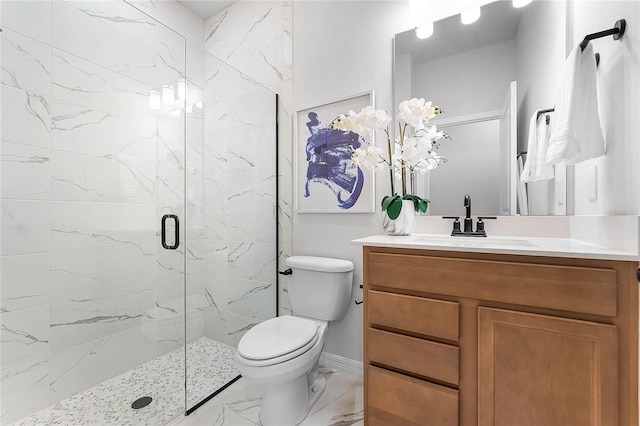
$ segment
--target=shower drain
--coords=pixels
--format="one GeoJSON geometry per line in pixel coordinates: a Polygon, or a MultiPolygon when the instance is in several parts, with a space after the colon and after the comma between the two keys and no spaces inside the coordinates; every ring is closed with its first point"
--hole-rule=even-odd
{"type": "Polygon", "coordinates": [[[152,402],[152,398],[148,396],[144,396],[134,401],[131,406],[134,409],[140,409],[145,407],[151,403],[152,402]]]}

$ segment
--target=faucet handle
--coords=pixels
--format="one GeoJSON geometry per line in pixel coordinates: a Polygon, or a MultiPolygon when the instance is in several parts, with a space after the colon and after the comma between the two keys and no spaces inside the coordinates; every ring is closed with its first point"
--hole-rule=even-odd
{"type": "Polygon", "coordinates": [[[452,233],[452,235],[461,232],[460,225],[459,216],[446,216],[448,217],[443,217],[443,219],[454,219],[452,233]]]}
{"type": "Polygon", "coordinates": [[[477,223],[476,232],[485,232],[484,228],[484,224],[483,220],[488,219],[497,219],[497,217],[496,216],[486,217],[480,217],[479,215],[477,223]]]}

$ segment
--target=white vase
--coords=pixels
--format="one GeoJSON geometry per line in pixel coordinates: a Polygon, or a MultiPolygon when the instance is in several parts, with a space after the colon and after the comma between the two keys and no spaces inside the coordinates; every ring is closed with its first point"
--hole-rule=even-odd
{"type": "Polygon", "coordinates": [[[390,219],[385,211],[384,213],[383,228],[388,235],[408,235],[415,230],[416,223],[415,218],[416,214],[413,201],[411,200],[402,200],[402,208],[399,216],[395,219],[390,219]]]}

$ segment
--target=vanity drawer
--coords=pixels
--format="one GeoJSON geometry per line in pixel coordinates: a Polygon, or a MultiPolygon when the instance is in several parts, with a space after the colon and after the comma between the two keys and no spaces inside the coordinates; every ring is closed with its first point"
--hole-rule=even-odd
{"type": "Polygon", "coordinates": [[[370,324],[441,338],[457,342],[459,335],[459,304],[454,302],[369,290],[367,304],[368,319],[370,324]]]}
{"type": "Polygon", "coordinates": [[[368,425],[373,426],[404,426],[408,425],[439,426],[458,425],[458,391],[372,366],[368,366],[368,388],[377,390],[369,393],[367,408],[368,425]]]}
{"type": "Polygon", "coordinates": [[[457,347],[371,328],[368,331],[368,356],[370,362],[380,364],[456,386],[459,384],[459,348],[457,347]]]}
{"type": "Polygon", "coordinates": [[[500,302],[612,317],[617,316],[617,271],[613,269],[577,266],[567,266],[496,261],[430,256],[372,252],[368,256],[367,276],[369,288],[383,287],[500,302]]]}

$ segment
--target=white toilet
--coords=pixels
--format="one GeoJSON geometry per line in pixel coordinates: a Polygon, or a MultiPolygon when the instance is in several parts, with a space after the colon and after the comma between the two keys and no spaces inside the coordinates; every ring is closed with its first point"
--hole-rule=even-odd
{"type": "Polygon", "coordinates": [[[328,322],[342,318],[348,309],[351,297],[354,264],[347,260],[307,256],[291,256],[284,263],[293,270],[288,279],[288,293],[293,314],[270,319],[255,326],[244,335],[239,343],[236,357],[238,369],[244,378],[262,387],[262,399],[260,419],[263,426],[293,426],[303,420],[325,389],[325,380],[319,373],[319,360],[325,341],[328,322]]]}

